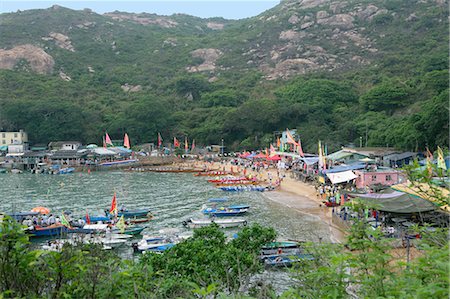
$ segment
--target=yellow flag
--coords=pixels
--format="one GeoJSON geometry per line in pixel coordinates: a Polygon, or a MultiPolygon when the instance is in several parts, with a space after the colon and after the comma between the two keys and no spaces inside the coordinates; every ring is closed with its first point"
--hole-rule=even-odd
{"type": "Polygon", "coordinates": [[[124,219],[124,216],[122,215],[118,222],[117,221],[116,227],[119,228],[121,233],[124,233],[126,226],[124,219]]]}
{"type": "Polygon", "coordinates": [[[441,148],[438,145],[437,150],[438,157],[437,160],[437,164],[438,168],[440,168],[444,170],[447,170],[446,164],[443,156],[443,152],[441,148]]]}

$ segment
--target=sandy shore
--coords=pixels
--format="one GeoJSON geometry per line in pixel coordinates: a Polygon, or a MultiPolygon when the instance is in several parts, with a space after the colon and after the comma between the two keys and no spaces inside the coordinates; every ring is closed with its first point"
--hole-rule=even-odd
{"type": "MultiPolygon", "coordinates": [[[[332,223],[331,209],[326,207],[321,207],[321,200],[317,197],[315,189],[312,185],[291,178],[289,172],[286,172],[282,181],[280,189],[276,191],[266,192],[263,193],[265,197],[286,207],[291,209],[295,209],[297,212],[311,216],[324,223],[329,228],[329,239],[333,242],[337,243],[344,242],[346,234],[344,229],[332,223]]],[[[196,162],[185,166],[201,168],[205,168],[211,170],[232,171],[237,172],[243,175],[244,171],[242,167],[233,166],[229,164],[196,162]]],[[[268,181],[269,172],[275,182],[277,174],[275,169],[263,170],[259,173],[246,169],[246,175],[251,175],[259,179],[268,181]]]]}

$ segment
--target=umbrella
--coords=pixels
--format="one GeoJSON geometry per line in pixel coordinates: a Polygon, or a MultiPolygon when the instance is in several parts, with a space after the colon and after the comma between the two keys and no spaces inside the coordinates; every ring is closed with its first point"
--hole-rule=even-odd
{"type": "Polygon", "coordinates": [[[36,207],[31,210],[31,212],[37,212],[41,214],[48,214],[50,213],[50,209],[45,207],[39,206],[40,207],[36,207]]]}
{"type": "Polygon", "coordinates": [[[275,155],[275,156],[268,157],[267,160],[272,161],[277,161],[281,160],[281,157],[279,155],[275,155]]]}
{"type": "Polygon", "coordinates": [[[91,149],[99,147],[95,144],[90,144],[86,146],[87,149],[91,149]]]}

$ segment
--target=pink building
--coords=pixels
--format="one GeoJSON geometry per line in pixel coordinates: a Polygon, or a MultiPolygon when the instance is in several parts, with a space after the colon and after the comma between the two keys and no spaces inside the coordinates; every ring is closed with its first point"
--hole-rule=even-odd
{"type": "Polygon", "coordinates": [[[401,183],[405,181],[404,175],[398,171],[392,169],[386,168],[388,169],[364,170],[365,169],[359,170],[354,170],[355,175],[357,175],[356,182],[356,189],[362,189],[368,186],[379,184],[386,186],[389,186],[401,183]]]}

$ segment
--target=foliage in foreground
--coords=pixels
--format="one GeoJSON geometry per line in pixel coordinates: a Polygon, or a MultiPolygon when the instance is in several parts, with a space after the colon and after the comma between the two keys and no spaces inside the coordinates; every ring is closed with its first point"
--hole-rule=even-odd
{"type": "MultiPolygon", "coordinates": [[[[249,297],[246,287],[251,286],[249,293],[256,298],[277,298],[270,285],[251,285],[250,278],[263,269],[258,260],[259,247],[275,237],[274,230],[256,225],[243,229],[237,238],[229,242],[218,228],[213,226],[197,230],[194,236],[162,255],[144,254],[138,261],[122,260],[115,254],[102,251],[100,247],[91,245],[65,246],[61,252],[46,252],[28,249],[28,238],[14,220],[7,218],[1,223],[0,242],[0,292],[3,297],[26,298],[235,298],[249,297]]],[[[419,242],[420,256],[408,264],[402,259],[397,260],[389,241],[382,237],[380,231],[372,230],[362,222],[353,226],[348,243],[345,247],[340,244],[306,244],[304,248],[315,256],[314,260],[306,260],[293,267],[291,288],[278,296],[281,298],[448,298],[449,281],[448,230],[422,231],[424,237],[419,242]]]]}

